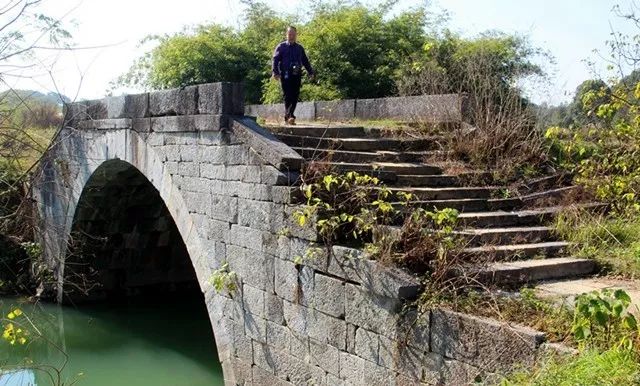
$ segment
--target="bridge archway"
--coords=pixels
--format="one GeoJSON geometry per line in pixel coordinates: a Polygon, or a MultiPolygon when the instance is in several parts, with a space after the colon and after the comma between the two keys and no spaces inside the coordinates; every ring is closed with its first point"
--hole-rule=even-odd
{"type": "MultiPolygon", "coordinates": [[[[58,280],[59,300],[66,292],[65,280],[74,275],[76,281],[86,279],[89,286],[100,282],[99,297],[184,288],[196,289],[203,294],[219,357],[210,359],[223,362],[231,350],[230,333],[222,315],[222,304],[225,300],[215,293],[209,283],[212,271],[219,263],[214,250],[207,248],[181,193],[166,169],[162,155],[149,142],[147,137],[132,130],[123,129],[99,133],[75,130],[66,132],[43,161],[40,180],[35,190],[42,222],[45,255],[57,260],[49,262],[58,280]],[[89,247],[103,246],[93,250],[97,258],[109,258],[96,267],[94,277],[81,277],[86,273],[71,267],[74,262],[68,259],[69,254],[82,254],[83,243],[90,239],[89,247]],[[148,252],[163,254],[161,259],[154,261],[135,249],[141,247],[148,252]],[[112,265],[124,259],[129,265],[112,265]],[[146,209],[155,212],[145,218],[146,209]],[[116,223],[115,230],[108,227],[116,223]],[[127,217],[136,220],[127,222],[127,217]],[[129,216],[122,216],[127,210],[129,216]]],[[[229,370],[225,368],[225,378],[230,377],[229,370]]]]}

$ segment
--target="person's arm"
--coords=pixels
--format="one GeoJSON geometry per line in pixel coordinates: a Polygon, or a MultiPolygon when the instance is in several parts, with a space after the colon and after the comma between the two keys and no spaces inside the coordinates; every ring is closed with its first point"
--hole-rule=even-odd
{"type": "Polygon", "coordinates": [[[304,49],[301,45],[300,47],[301,51],[301,59],[302,63],[306,70],[309,76],[314,77],[315,73],[312,67],[304,49]]]}
{"type": "Polygon", "coordinates": [[[279,67],[282,60],[282,54],[280,49],[281,45],[277,45],[274,51],[272,62],[272,74],[275,78],[280,77],[280,71],[279,67]]]}

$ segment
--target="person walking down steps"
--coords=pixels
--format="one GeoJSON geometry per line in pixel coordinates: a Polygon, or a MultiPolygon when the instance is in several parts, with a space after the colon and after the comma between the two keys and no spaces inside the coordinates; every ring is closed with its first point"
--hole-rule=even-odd
{"type": "Polygon", "coordinates": [[[273,78],[280,81],[284,95],[285,113],[285,122],[292,125],[295,124],[295,111],[300,92],[302,75],[302,67],[305,68],[310,79],[314,80],[315,74],[303,47],[296,42],[297,36],[297,31],[295,27],[289,26],[286,32],[286,40],[277,45],[274,51],[273,57],[272,72],[273,78]]]}

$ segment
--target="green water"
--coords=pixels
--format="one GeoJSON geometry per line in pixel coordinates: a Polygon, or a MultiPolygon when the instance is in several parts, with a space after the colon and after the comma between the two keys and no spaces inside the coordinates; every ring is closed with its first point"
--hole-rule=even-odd
{"type": "Polygon", "coordinates": [[[223,385],[223,380],[209,321],[201,295],[152,302],[145,300],[130,300],[125,303],[71,307],[42,303],[35,305],[21,303],[14,299],[0,299],[0,309],[4,318],[1,323],[6,325],[8,312],[18,306],[25,314],[15,319],[32,331],[26,316],[31,320],[44,338],[35,338],[38,333],[32,333],[28,344],[11,346],[4,340],[0,340],[0,370],[0,386],[54,385],[121,386],[178,386],[223,385]],[[50,376],[56,377],[60,369],[64,383],[52,382],[50,376]],[[11,365],[23,365],[32,362],[27,368],[19,368],[13,372],[11,365]]]}

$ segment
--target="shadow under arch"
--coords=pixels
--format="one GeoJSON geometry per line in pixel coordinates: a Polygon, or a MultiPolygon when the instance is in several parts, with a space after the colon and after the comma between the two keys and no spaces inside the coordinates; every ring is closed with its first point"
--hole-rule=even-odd
{"type": "MultiPolygon", "coordinates": [[[[209,319],[213,317],[209,312],[192,260],[182,235],[160,193],[149,179],[133,165],[120,159],[111,159],[102,163],[95,169],[86,182],[75,206],[65,261],[64,278],[64,301],[77,304],[83,302],[131,302],[132,297],[139,307],[164,307],[164,299],[186,297],[192,302],[197,298],[209,319]]],[[[179,350],[176,344],[180,340],[175,331],[159,334],[139,323],[127,324],[130,333],[152,341],[157,345],[179,350]]],[[[183,353],[206,366],[212,366],[221,371],[219,358],[204,358],[193,352],[183,353]]],[[[211,319],[206,321],[211,332],[210,341],[203,344],[215,347],[215,333],[211,319]]],[[[110,342],[105,340],[98,343],[100,350],[108,350],[110,342]]],[[[108,315],[106,323],[115,323],[108,315]]],[[[167,308],[168,313],[179,311],[167,308]]]]}

